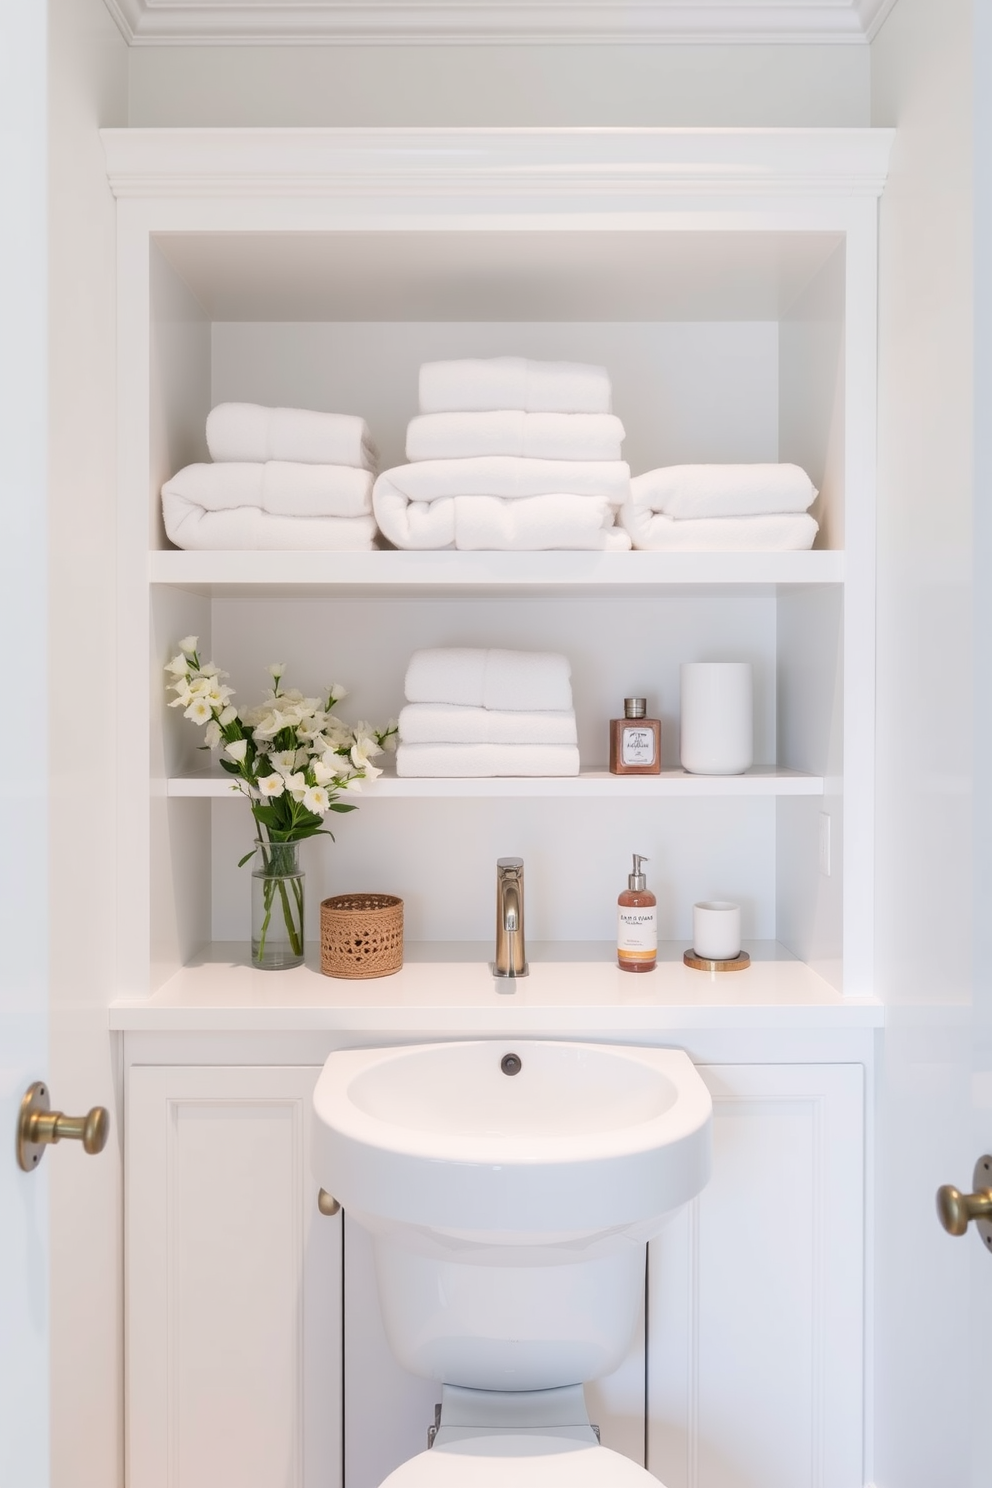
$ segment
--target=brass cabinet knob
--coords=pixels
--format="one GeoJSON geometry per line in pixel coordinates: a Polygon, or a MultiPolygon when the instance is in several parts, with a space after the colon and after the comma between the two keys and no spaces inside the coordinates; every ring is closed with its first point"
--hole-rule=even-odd
{"type": "Polygon", "coordinates": [[[952,1185],[944,1185],[937,1191],[936,1199],[938,1216],[942,1225],[948,1233],[957,1236],[965,1235],[971,1221],[975,1221],[981,1237],[988,1247],[992,1250],[992,1156],[986,1155],[979,1159],[973,1173],[973,1193],[963,1194],[952,1185]]]}
{"type": "Polygon", "coordinates": [[[51,1112],[48,1087],[41,1082],[35,1082],[27,1090],[22,1100],[17,1127],[17,1161],[22,1170],[32,1172],[41,1161],[46,1146],[64,1140],[81,1140],[85,1152],[93,1156],[104,1149],[109,1134],[110,1120],[107,1110],[102,1107],[94,1107],[83,1117],[70,1117],[61,1112],[51,1112]]]}
{"type": "Polygon", "coordinates": [[[319,1188],[317,1203],[319,1212],[323,1215],[328,1217],[332,1217],[338,1213],[341,1207],[339,1202],[329,1193],[325,1189],[319,1188]]]}

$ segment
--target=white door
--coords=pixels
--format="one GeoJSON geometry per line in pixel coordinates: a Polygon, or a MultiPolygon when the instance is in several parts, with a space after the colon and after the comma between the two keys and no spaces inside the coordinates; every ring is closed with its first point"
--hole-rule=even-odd
{"type": "Polygon", "coordinates": [[[15,1164],[14,1136],[17,1111],[26,1085],[47,1075],[46,696],[46,308],[46,6],[3,0],[0,8],[0,476],[0,634],[7,660],[0,692],[0,733],[9,759],[0,776],[0,1484],[4,1488],[48,1488],[48,1209],[45,1171],[25,1175],[15,1164]],[[17,764],[10,759],[9,746],[16,739],[17,764]]]}

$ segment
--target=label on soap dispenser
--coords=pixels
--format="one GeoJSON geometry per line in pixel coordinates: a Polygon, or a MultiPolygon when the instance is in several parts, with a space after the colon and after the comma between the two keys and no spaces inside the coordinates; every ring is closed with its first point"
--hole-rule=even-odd
{"type": "Polygon", "coordinates": [[[621,749],[621,761],[623,765],[648,766],[655,764],[655,741],[653,729],[642,725],[626,725],[622,728],[621,749]]]}
{"type": "Polygon", "coordinates": [[[627,960],[654,960],[657,953],[657,906],[626,906],[620,905],[618,911],[617,950],[627,960]]]}

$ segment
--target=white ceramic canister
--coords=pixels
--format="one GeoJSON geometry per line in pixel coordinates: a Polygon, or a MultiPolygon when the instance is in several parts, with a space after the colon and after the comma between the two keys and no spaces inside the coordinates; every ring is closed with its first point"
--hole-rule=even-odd
{"type": "Polygon", "coordinates": [[[705,901],[693,905],[693,949],[698,957],[716,961],[734,960],[741,951],[741,913],[739,904],[722,901],[705,901]]]}
{"type": "Polygon", "coordinates": [[[743,773],[753,764],[753,713],[751,664],[738,662],[695,662],[682,664],[680,671],[681,693],[680,756],[683,769],[694,774],[730,775],[743,773]]]}

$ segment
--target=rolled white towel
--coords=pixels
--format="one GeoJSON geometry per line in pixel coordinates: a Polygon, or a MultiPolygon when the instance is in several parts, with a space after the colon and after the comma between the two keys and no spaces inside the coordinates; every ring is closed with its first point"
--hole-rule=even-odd
{"type": "Polygon", "coordinates": [[[432,743],[448,743],[577,745],[577,731],[574,710],[540,711],[512,711],[429,703],[409,703],[401,710],[398,721],[400,742],[408,744],[432,743]]]}
{"type": "Polygon", "coordinates": [[[209,511],[254,507],[273,515],[300,517],[355,517],[371,515],[373,478],[370,472],[346,466],[269,461],[263,464],[239,462],[193,464],[179,471],[162,489],[163,503],[173,496],[209,511]]]}
{"type": "Polygon", "coordinates": [[[518,356],[431,362],[422,365],[419,378],[420,413],[510,410],[545,412],[606,414],[611,412],[611,383],[604,367],[577,363],[532,361],[518,356]]]}
{"type": "Polygon", "coordinates": [[[625,432],[619,417],[609,414],[554,413],[506,410],[483,412],[447,412],[422,415],[411,420],[407,430],[406,455],[410,462],[498,455],[569,461],[619,461],[625,432]]]}
{"type": "Polygon", "coordinates": [[[737,517],[690,519],[675,519],[663,514],[656,514],[629,504],[620,515],[635,548],[653,551],[711,552],[765,552],[805,550],[811,548],[818,529],[816,521],[806,513],[790,513],[737,517]]]}
{"type": "Polygon", "coordinates": [[[173,494],[162,499],[167,536],[179,548],[201,550],[275,550],[370,551],[375,547],[376,525],[373,517],[302,517],[274,515],[251,506],[210,512],[173,494]]]}
{"type": "Polygon", "coordinates": [[[635,505],[678,519],[696,519],[806,512],[818,493],[806,472],[795,464],[755,463],[751,464],[709,464],[663,467],[634,478],[631,483],[631,499],[635,505]]]}
{"type": "Polygon", "coordinates": [[[404,684],[405,697],[409,703],[442,703],[501,711],[566,711],[572,708],[569,661],[563,654],[463,647],[459,648],[429,648],[415,652],[409,661],[404,684]]]}
{"type": "Polygon", "coordinates": [[[377,453],[366,422],[358,416],[230,402],[220,404],[211,410],[206,423],[206,437],[211,459],[220,462],[247,462],[286,461],[309,464],[342,465],[375,472],[377,468],[377,453]]]}
{"type": "Polygon", "coordinates": [[[484,744],[434,743],[410,744],[402,743],[397,747],[396,765],[398,777],[407,778],[427,777],[464,778],[575,776],[579,773],[579,751],[574,746],[542,744],[484,744]]]}

